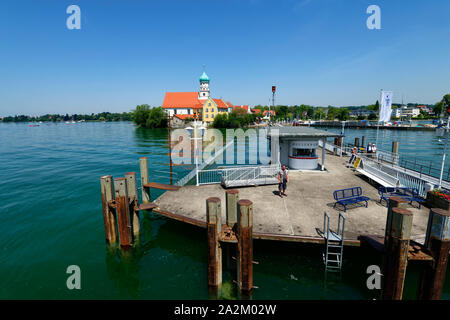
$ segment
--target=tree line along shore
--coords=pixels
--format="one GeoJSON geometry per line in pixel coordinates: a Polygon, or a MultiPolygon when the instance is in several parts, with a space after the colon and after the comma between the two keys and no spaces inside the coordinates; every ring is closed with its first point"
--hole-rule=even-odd
{"type": "MultiPolygon", "coordinates": [[[[304,104],[291,106],[279,105],[273,107],[257,105],[253,108],[251,113],[244,112],[244,109],[236,109],[229,113],[218,113],[211,125],[216,128],[234,128],[245,127],[249,125],[261,121],[262,112],[270,109],[276,112],[271,118],[273,121],[290,119],[311,120],[335,120],[344,121],[353,119],[356,120],[374,120],[378,119],[379,101],[372,105],[362,106],[338,107],[331,106],[325,107],[316,107],[304,104]],[[259,109],[261,112],[254,112],[259,109]]],[[[41,122],[82,121],[133,121],[136,125],[146,128],[167,128],[168,124],[168,117],[164,109],[160,107],[152,107],[147,104],[143,104],[138,106],[130,112],[115,113],[105,112],[100,113],[63,115],[57,114],[47,114],[40,116],[35,116],[19,115],[0,118],[0,122],[41,122]]],[[[438,118],[445,113],[450,105],[450,94],[445,94],[441,100],[433,105],[421,105],[426,107],[431,112],[427,113],[421,109],[420,113],[416,118],[424,120],[438,118]]],[[[393,110],[404,106],[396,104],[392,105],[393,110]]],[[[420,104],[406,104],[407,107],[414,107],[420,104]]]]}

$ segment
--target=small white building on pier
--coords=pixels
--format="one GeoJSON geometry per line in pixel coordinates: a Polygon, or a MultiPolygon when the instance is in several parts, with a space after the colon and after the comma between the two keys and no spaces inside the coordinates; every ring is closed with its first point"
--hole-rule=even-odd
{"type": "Polygon", "coordinates": [[[325,148],[322,148],[322,161],[319,165],[319,141],[324,146],[328,138],[340,137],[340,134],[316,129],[310,127],[296,126],[291,127],[272,127],[268,134],[271,144],[271,160],[273,164],[278,162],[292,170],[325,170],[325,148]]]}

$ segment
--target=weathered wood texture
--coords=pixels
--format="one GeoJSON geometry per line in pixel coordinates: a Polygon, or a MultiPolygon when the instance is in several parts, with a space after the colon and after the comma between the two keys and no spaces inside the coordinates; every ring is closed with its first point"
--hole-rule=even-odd
{"type": "Polygon", "coordinates": [[[221,225],[221,203],[220,198],[215,197],[211,197],[206,200],[207,215],[208,257],[208,285],[215,287],[221,287],[222,283],[222,251],[220,243],[221,225]]]}
{"type": "Polygon", "coordinates": [[[401,300],[402,297],[407,264],[409,247],[413,216],[409,210],[398,207],[391,207],[391,218],[390,229],[388,230],[389,238],[385,246],[385,261],[382,274],[384,275],[383,280],[382,298],[385,300],[401,300]]]}
{"type": "Polygon", "coordinates": [[[141,157],[140,160],[140,175],[141,179],[142,195],[142,201],[143,203],[147,203],[151,201],[150,196],[150,191],[148,188],[144,188],[144,185],[149,183],[148,161],[148,157],[141,157]]]}
{"type": "Polygon", "coordinates": [[[117,241],[117,230],[115,209],[111,208],[109,204],[114,200],[114,186],[113,177],[109,175],[100,178],[101,186],[102,205],[103,211],[106,243],[111,244],[115,244],[117,241]]]}
{"type": "Polygon", "coordinates": [[[251,292],[253,287],[253,236],[252,232],[253,226],[253,205],[251,201],[243,199],[238,201],[237,224],[238,253],[237,262],[238,277],[237,282],[240,290],[246,292],[251,292]]]}
{"type": "Polygon", "coordinates": [[[236,189],[231,189],[226,191],[226,223],[229,227],[233,228],[237,222],[237,203],[239,199],[239,191],[236,189]]]}
{"type": "Polygon", "coordinates": [[[129,172],[125,174],[127,186],[128,195],[129,203],[129,211],[131,215],[132,227],[133,236],[135,239],[139,238],[140,230],[140,222],[139,213],[138,206],[139,208],[138,197],[137,180],[136,176],[136,172],[129,172]]]}
{"type": "Polygon", "coordinates": [[[119,231],[119,235],[120,245],[124,247],[129,247],[132,243],[132,236],[130,218],[129,206],[127,185],[126,178],[116,178],[114,182],[116,193],[116,206],[117,216],[119,231]]]}

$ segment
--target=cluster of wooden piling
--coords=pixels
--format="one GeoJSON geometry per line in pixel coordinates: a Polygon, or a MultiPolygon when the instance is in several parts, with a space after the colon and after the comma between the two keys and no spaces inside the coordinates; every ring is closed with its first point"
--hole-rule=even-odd
{"type": "Polygon", "coordinates": [[[126,248],[132,246],[135,241],[139,238],[140,230],[140,223],[139,212],[143,210],[151,210],[156,206],[150,202],[150,193],[148,169],[148,159],[144,156],[140,161],[142,192],[142,196],[143,204],[140,204],[138,198],[138,186],[136,172],[131,172],[125,173],[124,177],[113,179],[112,175],[107,175],[100,178],[102,203],[104,222],[106,242],[111,245],[117,244],[118,241],[121,247],[126,248]]]}
{"type": "Polygon", "coordinates": [[[413,220],[413,214],[408,208],[409,202],[401,197],[390,197],[389,201],[385,233],[384,239],[379,243],[372,237],[366,236],[360,237],[361,242],[378,248],[383,254],[383,264],[382,268],[383,284],[381,296],[383,300],[401,300],[402,297],[408,262],[413,260],[422,262],[422,268],[419,286],[418,299],[425,300],[435,300],[440,299],[445,279],[450,245],[450,211],[434,208],[430,209],[426,238],[424,246],[410,239],[413,220]]]}
{"type": "Polygon", "coordinates": [[[222,225],[221,214],[221,200],[216,197],[211,197],[206,200],[207,227],[208,245],[208,285],[216,290],[220,290],[222,283],[222,247],[221,243],[230,243],[236,245],[236,262],[237,276],[236,283],[241,293],[247,294],[251,294],[253,287],[253,232],[253,205],[251,201],[243,199],[239,200],[239,194],[238,190],[233,189],[226,191],[226,224],[222,225]]]}
{"type": "Polygon", "coordinates": [[[115,244],[119,240],[121,247],[128,247],[132,245],[134,239],[138,238],[140,233],[139,212],[139,206],[137,194],[136,172],[129,172],[123,177],[115,179],[110,175],[104,176],[100,178],[101,184],[102,202],[106,240],[107,244],[115,244]]]}

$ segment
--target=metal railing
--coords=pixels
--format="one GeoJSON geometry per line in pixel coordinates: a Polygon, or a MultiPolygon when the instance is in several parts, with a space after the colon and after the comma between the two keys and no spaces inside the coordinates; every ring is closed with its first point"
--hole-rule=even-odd
{"type": "MultiPolygon", "coordinates": [[[[372,172],[368,171],[369,173],[389,182],[389,179],[398,179],[401,187],[416,188],[419,192],[419,196],[425,197],[427,191],[438,185],[438,178],[415,171],[398,165],[394,163],[383,162],[376,157],[371,157],[363,155],[360,155],[363,165],[364,170],[372,170],[372,172]]],[[[450,190],[450,183],[447,181],[443,181],[442,186],[444,188],[450,190]]]]}
{"type": "MultiPolygon", "coordinates": [[[[333,143],[326,142],[325,147],[326,150],[332,153],[339,155],[341,155],[341,148],[342,150],[342,155],[347,155],[351,154],[352,147],[346,147],[345,145],[342,147],[337,145],[331,144],[333,143]]],[[[323,147],[323,145],[322,140],[319,140],[319,146],[322,147],[323,147]]]]}
{"type": "Polygon", "coordinates": [[[222,176],[221,183],[227,186],[247,185],[251,185],[273,183],[274,179],[278,179],[277,176],[281,169],[280,164],[276,165],[266,166],[244,167],[240,167],[224,169],[222,176]]]}
{"type": "Polygon", "coordinates": [[[222,183],[227,186],[242,186],[249,185],[273,183],[274,179],[277,179],[278,172],[282,169],[279,164],[278,165],[264,166],[249,166],[227,167],[205,170],[199,170],[199,185],[214,184],[222,183]]]}
{"type": "MultiPolygon", "coordinates": [[[[205,171],[207,170],[202,170],[213,163],[216,159],[217,158],[226,151],[229,147],[234,146],[234,140],[233,140],[229,142],[224,146],[224,147],[217,152],[216,151],[215,155],[210,157],[203,162],[203,163],[199,164],[198,170],[201,171],[205,171]]],[[[196,176],[197,170],[195,167],[194,169],[176,183],[179,186],[183,186],[185,185],[192,179],[196,176]]],[[[199,178],[200,180],[200,175],[199,178]]]]}
{"type": "MultiPolygon", "coordinates": [[[[413,158],[409,158],[383,150],[377,150],[377,153],[359,153],[359,155],[365,155],[371,158],[376,158],[379,162],[393,164],[416,172],[420,175],[424,174],[432,177],[439,178],[441,170],[440,165],[437,167],[433,166],[433,160],[426,160],[415,157],[413,158]]],[[[444,172],[443,176],[443,180],[450,181],[450,166],[444,172]]],[[[350,143],[346,144],[346,148],[351,149],[354,145],[350,143]]]]}

